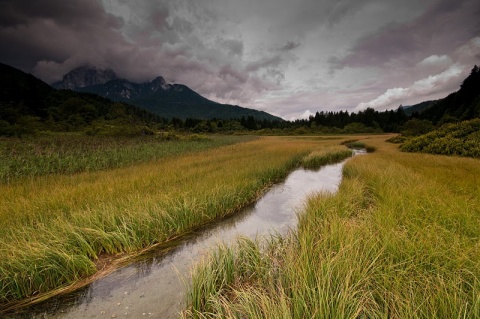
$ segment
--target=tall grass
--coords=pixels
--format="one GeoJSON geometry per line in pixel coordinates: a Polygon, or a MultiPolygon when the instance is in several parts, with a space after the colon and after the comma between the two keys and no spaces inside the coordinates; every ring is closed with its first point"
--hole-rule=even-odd
{"type": "Polygon", "coordinates": [[[290,170],[300,164],[303,157],[324,147],[342,142],[337,140],[293,139],[286,137],[264,137],[256,140],[183,155],[169,156],[143,163],[107,170],[64,175],[57,174],[18,179],[6,184],[0,184],[0,262],[0,305],[5,309],[26,298],[41,299],[53,289],[66,287],[95,274],[103,267],[96,259],[106,254],[118,258],[127,254],[134,254],[151,245],[167,243],[205,224],[235,212],[241,207],[253,201],[273,183],[285,177],[290,170]]]}
{"type": "Polygon", "coordinates": [[[353,151],[348,149],[344,146],[339,145],[337,146],[326,147],[320,150],[311,153],[303,159],[302,164],[303,167],[309,169],[318,169],[322,166],[333,163],[336,163],[351,156],[353,151]]]}
{"type": "Polygon", "coordinates": [[[116,168],[134,164],[141,163],[190,152],[194,152],[230,144],[251,140],[253,137],[243,136],[224,136],[176,135],[172,133],[165,133],[154,136],[132,137],[111,137],[76,135],[71,134],[17,138],[0,138],[0,183],[8,182],[19,178],[55,174],[67,174],[116,168]]]}
{"type": "Polygon", "coordinates": [[[235,247],[220,248],[194,270],[188,310],[184,312],[184,317],[207,318],[456,318],[480,318],[480,253],[478,244],[480,237],[480,186],[478,178],[480,170],[479,160],[440,156],[400,153],[394,145],[384,143],[383,139],[371,138],[365,142],[377,149],[375,153],[350,160],[344,168],[344,180],[337,195],[319,194],[310,198],[306,211],[300,215],[298,231],[285,238],[272,240],[264,249],[260,244],[244,239],[235,247]]]}

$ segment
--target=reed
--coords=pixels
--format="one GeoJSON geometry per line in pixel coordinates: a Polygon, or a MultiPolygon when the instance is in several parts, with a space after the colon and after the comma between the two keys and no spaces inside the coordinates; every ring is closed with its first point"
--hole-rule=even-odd
{"type": "Polygon", "coordinates": [[[178,135],[171,133],[164,133],[153,136],[133,137],[115,137],[89,136],[74,134],[59,134],[48,136],[27,137],[19,138],[0,138],[0,183],[4,183],[24,177],[31,177],[52,174],[67,174],[116,168],[160,159],[165,157],[200,151],[211,148],[252,140],[252,137],[244,136],[222,136],[178,135]]]}
{"type": "Polygon", "coordinates": [[[375,153],[351,159],[344,168],[344,179],[337,194],[319,194],[310,198],[306,210],[299,215],[299,226],[295,232],[283,239],[271,240],[265,249],[261,243],[242,240],[235,246],[217,250],[193,271],[193,282],[189,296],[189,308],[183,313],[184,317],[205,318],[454,318],[480,318],[480,260],[478,246],[480,227],[480,184],[478,180],[480,169],[479,160],[466,158],[400,153],[396,146],[385,142],[386,137],[371,137],[363,141],[376,149],[375,153]],[[228,258],[228,269],[218,262],[228,258]],[[244,264],[252,265],[245,271],[244,264]]]}
{"type": "MultiPolygon", "coordinates": [[[[0,307],[5,309],[26,298],[36,301],[43,298],[53,290],[77,285],[79,281],[97,274],[100,266],[97,259],[106,253],[116,258],[135,254],[152,245],[170,242],[208,223],[233,213],[257,198],[273,183],[283,178],[295,167],[299,165],[305,155],[339,143],[343,140],[321,140],[310,138],[297,139],[286,137],[262,137],[255,140],[204,150],[170,155],[116,168],[81,172],[74,174],[33,174],[0,185],[0,262],[0,307]]],[[[236,141],[246,141],[242,138],[236,141]]]]}
{"type": "Polygon", "coordinates": [[[311,153],[303,159],[302,164],[303,167],[309,169],[319,169],[320,167],[325,165],[339,162],[347,158],[352,156],[352,151],[341,145],[336,145],[334,146],[326,147],[320,150],[311,153]]]}

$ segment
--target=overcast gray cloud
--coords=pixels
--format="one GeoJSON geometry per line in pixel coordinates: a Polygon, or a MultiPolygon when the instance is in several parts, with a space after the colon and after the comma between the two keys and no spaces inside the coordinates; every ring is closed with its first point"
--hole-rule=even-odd
{"type": "Polygon", "coordinates": [[[339,61],[341,67],[350,66],[354,67],[382,65],[395,60],[402,60],[406,63],[415,64],[415,60],[427,55],[447,52],[448,53],[464,44],[474,37],[479,35],[480,29],[480,6],[477,0],[442,0],[435,3],[422,14],[413,20],[406,23],[388,25],[378,31],[363,38],[358,39],[348,55],[339,61]]]}
{"type": "Polygon", "coordinates": [[[370,106],[380,110],[442,97],[455,90],[474,65],[480,63],[480,4],[478,0],[341,0],[337,1],[317,0],[243,0],[203,0],[152,1],[146,0],[0,0],[0,61],[34,74],[49,83],[57,80],[70,70],[83,64],[91,64],[101,68],[112,68],[119,75],[133,81],[145,81],[161,75],[168,81],[186,84],[209,99],[260,109],[288,119],[302,117],[321,110],[359,110],[370,106]]]}

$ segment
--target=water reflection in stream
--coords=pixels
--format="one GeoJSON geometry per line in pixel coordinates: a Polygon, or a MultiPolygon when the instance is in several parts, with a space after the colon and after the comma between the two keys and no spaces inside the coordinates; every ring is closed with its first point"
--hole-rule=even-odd
{"type": "Polygon", "coordinates": [[[297,221],[296,214],[308,195],[314,192],[323,191],[336,192],[341,179],[344,162],[323,167],[318,171],[299,169],[291,173],[284,182],[273,187],[253,205],[236,215],[204,230],[194,238],[188,239],[167,255],[160,257],[153,256],[149,259],[137,262],[116,271],[104,278],[98,280],[83,289],[68,296],[59,297],[29,309],[29,313],[21,315],[21,318],[76,318],[179,318],[179,313],[184,307],[185,285],[181,280],[187,280],[193,264],[216,243],[223,241],[231,241],[240,235],[253,238],[275,232],[285,234],[289,228],[295,227],[297,221]]]}

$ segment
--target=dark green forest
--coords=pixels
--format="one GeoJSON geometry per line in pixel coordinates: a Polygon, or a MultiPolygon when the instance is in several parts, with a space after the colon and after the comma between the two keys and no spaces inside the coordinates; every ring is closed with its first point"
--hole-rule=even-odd
{"type": "Polygon", "coordinates": [[[162,121],[160,117],[148,111],[123,103],[117,103],[90,93],[79,93],[68,90],[56,90],[33,76],[0,63],[0,135],[9,136],[20,136],[26,134],[31,134],[39,131],[66,132],[84,131],[89,134],[95,133],[95,130],[109,130],[113,134],[117,133],[125,135],[152,134],[151,128],[162,121]]]}
{"type": "Polygon", "coordinates": [[[453,123],[480,117],[480,69],[476,64],[470,74],[463,82],[460,87],[460,90],[447,96],[447,97],[437,101],[430,107],[420,113],[413,113],[412,116],[421,119],[430,121],[435,125],[441,125],[447,123],[453,123]]]}

